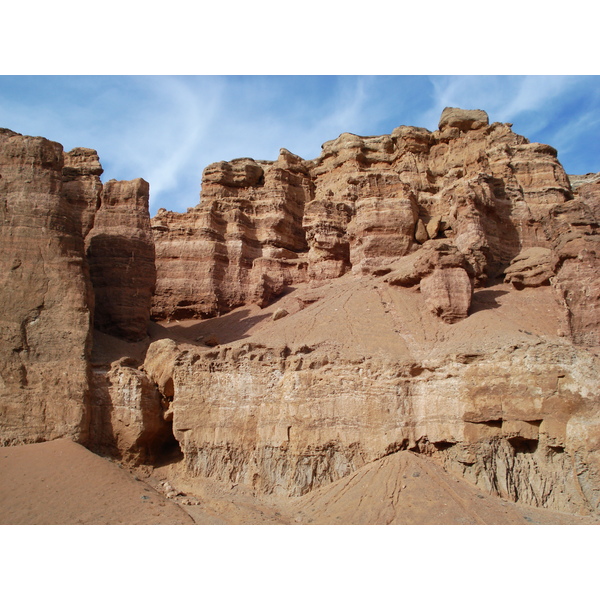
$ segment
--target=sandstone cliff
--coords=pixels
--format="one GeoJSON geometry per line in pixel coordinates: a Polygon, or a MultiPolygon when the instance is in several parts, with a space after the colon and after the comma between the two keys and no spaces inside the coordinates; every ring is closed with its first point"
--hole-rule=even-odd
{"type": "Polygon", "coordinates": [[[459,323],[447,324],[434,317],[417,292],[385,284],[379,279],[364,280],[345,277],[315,289],[302,286],[266,309],[239,309],[219,319],[170,326],[175,336],[188,332],[188,341],[166,351],[151,345],[153,360],[144,367],[152,378],[158,355],[168,356],[173,395],[174,432],[184,453],[189,472],[249,485],[262,492],[299,495],[338,479],[375,460],[402,449],[429,455],[486,491],[532,505],[584,513],[598,508],[597,433],[598,429],[597,356],[557,335],[563,315],[550,287],[511,292],[505,283],[475,293],[473,314],[459,323]],[[204,349],[191,340],[218,331],[226,342],[213,349],[204,349]],[[273,322],[272,317],[279,308],[286,308],[288,315],[273,322]]]}
{"type": "Polygon", "coordinates": [[[156,277],[154,244],[150,227],[149,210],[149,184],[141,179],[130,181],[120,181],[111,180],[103,186],[100,203],[93,224],[85,239],[89,267],[96,300],[95,305],[94,325],[97,329],[131,341],[138,341],[146,337],[156,277]]]}
{"type": "MultiPolygon", "coordinates": [[[[366,464],[404,448],[427,455],[488,492],[531,505],[583,513],[599,510],[597,354],[598,339],[597,230],[593,188],[583,187],[574,192],[553,148],[513,133],[510,124],[489,123],[485,112],[445,109],[436,132],[403,126],[384,136],[362,137],[346,133],[324,145],[320,158],[304,161],[283,149],[277,162],[242,160],[210,165],[204,172],[200,205],[181,215],[161,210],[152,222],[157,248],[157,289],[152,314],[166,320],[217,316],[196,325],[170,324],[170,330],[185,337],[168,350],[169,373],[159,375],[171,382],[174,431],[190,473],[249,485],[262,492],[299,495],[343,477],[366,464]],[[202,349],[203,341],[217,349],[202,349]]],[[[143,367],[151,377],[163,349],[151,345],[152,362],[143,367]]]]}
{"type": "MultiPolygon", "coordinates": [[[[485,112],[445,109],[437,132],[403,126],[384,136],[362,137],[346,133],[324,145],[321,157],[307,162],[283,149],[277,162],[245,160],[210,165],[204,171],[200,204],[183,215],[161,210],[153,220],[157,251],[157,290],[152,311],[155,318],[210,317],[248,302],[265,303],[293,284],[338,277],[349,271],[361,274],[383,272],[404,256],[417,252],[427,240],[443,238],[464,256],[464,264],[440,275],[441,263],[413,283],[429,276],[423,291],[432,301],[432,310],[439,310],[435,297],[448,296],[455,284],[461,305],[468,290],[465,274],[477,287],[498,276],[522,250],[533,247],[550,248],[554,233],[543,226],[553,207],[573,198],[569,183],[552,147],[529,141],[511,131],[510,124],[489,123],[485,112]]],[[[466,314],[463,306],[458,314],[466,314]]]]}
{"type": "Polygon", "coordinates": [[[0,131],[0,259],[2,266],[0,333],[0,444],[10,444],[49,440],[59,437],[67,437],[90,444],[101,434],[89,427],[94,411],[95,388],[90,367],[94,326],[123,338],[136,340],[147,337],[150,305],[155,279],[154,254],[148,210],[148,184],[142,180],[101,184],[102,169],[95,151],[79,147],[65,154],[61,145],[42,138],[23,136],[5,129],[0,131]]]}
{"type": "Polygon", "coordinates": [[[324,145],[320,157],[307,161],[283,149],[276,161],[241,159],[209,165],[203,173],[200,204],[181,215],[161,209],[150,222],[146,182],[100,182],[101,166],[93,150],[78,148],[66,154],[55,143],[2,131],[2,260],[6,261],[2,324],[2,441],[8,443],[70,437],[124,461],[153,464],[179,448],[186,475],[248,486],[257,493],[303,496],[401,451],[421,455],[490,494],[527,505],[586,515],[600,515],[600,419],[598,387],[600,332],[598,178],[568,178],[550,146],[530,142],[512,131],[510,124],[490,123],[485,112],[444,109],[437,132],[403,125],[388,135],[364,137],[346,133],[324,145]]]}
{"type": "Polygon", "coordinates": [[[247,159],[213,164],[205,169],[202,181],[202,196],[200,205],[183,215],[161,210],[151,222],[155,237],[157,261],[157,286],[152,313],[155,318],[184,318],[198,316],[213,316],[245,303],[265,303],[293,283],[307,280],[307,263],[298,256],[307,250],[302,224],[304,204],[310,196],[311,182],[301,159],[283,150],[278,161],[270,162],[247,159]]]}
{"type": "Polygon", "coordinates": [[[63,150],[60,145],[42,138],[24,137],[7,130],[0,130],[0,254],[1,267],[0,303],[1,309],[0,378],[1,442],[6,443],[41,441],[61,437],[85,439],[89,414],[89,355],[91,348],[91,317],[93,298],[84,251],[80,213],[62,193],[63,150]]]}

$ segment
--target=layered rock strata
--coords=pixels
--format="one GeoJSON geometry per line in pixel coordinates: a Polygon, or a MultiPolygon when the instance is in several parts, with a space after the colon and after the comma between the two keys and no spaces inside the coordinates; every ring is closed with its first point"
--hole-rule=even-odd
{"type": "MultiPolygon", "coordinates": [[[[556,335],[561,311],[549,287],[509,293],[507,284],[492,293],[503,303],[495,309],[478,301],[475,314],[452,325],[438,321],[414,290],[372,282],[340,280],[340,284],[322,292],[322,299],[261,327],[247,338],[211,349],[161,340],[150,346],[151,364],[143,368],[150,374],[161,364],[157,379],[172,392],[173,430],[185,456],[188,473],[249,485],[264,493],[299,495],[343,477],[366,464],[401,449],[426,454],[487,492],[531,505],[584,514],[596,513],[600,507],[598,357],[556,335]]],[[[286,297],[276,304],[291,306],[292,297],[286,297]]],[[[302,287],[291,296],[302,299],[302,287]]]]}
{"type": "Polygon", "coordinates": [[[201,204],[183,215],[160,210],[152,222],[156,246],[157,284],[152,313],[154,318],[181,318],[197,316],[213,316],[245,303],[265,303],[293,283],[307,280],[307,262],[299,257],[308,250],[302,227],[303,207],[311,192],[311,183],[302,160],[283,149],[278,160],[271,162],[242,159],[210,165],[203,172],[201,204]]]}
{"type": "Polygon", "coordinates": [[[240,160],[208,166],[204,174],[201,204],[184,215],[161,211],[153,221],[157,242],[157,290],[152,314],[162,318],[216,316],[243,304],[265,307],[290,285],[298,289],[273,305],[268,331],[302,331],[296,342],[276,343],[266,333],[237,341],[220,332],[217,319],[209,337],[216,340],[211,351],[195,345],[168,349],[168,369],[159,376],[172,384],[173,429],[191,473],[249,484],[263,492],[301,495],[401,448],[432,455],[447,468],[489,492],[528,504],[581,513],[599,511],[597,357],[586,348],[597,346],[596,233],[593,181],[582,184],[575,194],[553,148],[516,135],[509,124],[490,123],[484,111],[444,110],[437,131],[400,126],[387,136],[363,137],[347,133],[324,145],[321,157],[308,162],[293,156],[295,175],[301,179],[302,193],[294,195],[294,237],[267,237],[257,216],[269,213],[271,222],[285,222],[289,213],[284,186],[266,188],[269,173],[281,172],[282,162],[240,160]],[[261,261],[274,245],[295,255],[273,254],[269,273],[280,273],[290,259],[301,269],[260,290],[256,283],[261,261]],[[356,282],[355,291],[329,296],[326,281],[356,282]],[[490,328],[499,332],[497,341],[456,343],[461,328],[475,340],[488,339],[490,328]],[[540,310],[551,325],[534,335],[528,329],[536,319],[540,310]],[[380,302],[388,329],[377,327],[373,311],[380,302]],[[353,340],[342,350],[334,342],[340,329],[353,340]],[[534,300],[541,304],[513,311],[499,307],[534,300]],[[324,331],[314,344],[306,332],[318,324],[324,331]],[[377,293],[365,292],[375,277],[377,293]],[[243,220],[232,204],[249,217],[243,220]],[[179,281],[169,275],[184,272],[179,281]]]}
{"type": "Polygon", "coordinates": [[[202,317],[191,324],[152,325],[152,344],[145,334],[155,274],[145,181],[100,183],[101,168],[95,151],[78,148],[64,155],[59,144],[2,131],[2,259],[5,263],[1,357],[2,443],[67,437],[83,440],[95,450],[134,462],[153,461],[175,442],[180,446],[188,473],[252,486],[258,492],[299,496],[402,449],[424,454],[487,492],[530,505],[585,514],[598,514],[600,506],[598,359],[599,325],[597,180],[588,178],[572,188],[554,149],[513,134],[510,124],[490,123],[485,112],[445,109],[437,131],[402,126],[389,135],[366,137],[347,134],[324,144],[321,156],[308,162],[283,149],[276,161],[237,160],[212,164],[204,170],[200,204],[183,215],[161,210],[152,221],[156,261],[156,288],[151,315],[167,320],[202,317]],[[97,327],[91,352],[92,321],[97,327]]]}
{"type": "MultiPolygon", "coordinates": [[[[445,109],[436,132],[401,125],[389,135],[363,137],[347,133],[325,144],[319,158],[307,162],[283,149],[277,161],[240,160],[213,164],[204,171],[200,204],[183,215],[161,210],[153,220],[157,251],[157,290],[152,311],[154,318],[211,317],[251,301],[263,306],[289,286],[308,280],[316,281],[339,277],[350,271],[358,275],[381,272],[431,239],[446,238],[465,258],[468,277],[476,287],[499,277],[521,251],[532,247],[551,248],[554,232],[544,227],[552,209],[573,197],[568,178],[557,159],[556,151],[548,145],[533,143],[512,132],[510,124],[489,123],[485,112],[445,109]]],[[[441,299],[452,286],[459,285],[467,292],[464,276],[434,274],[424,288],[441,299]]],[[[455,312],[465,315],[463,296],[455,312]]]]}
{"type": "Polygon", "coordinates": [[[596,346],[600,344],[600,279],[597,275],[600,271],[600,180],[596,180],[577,187],[574,200],[552,208],[551,214],[546,223],[546,228],[554,232],[552,247],[556,274],[552,282],[564,306],[567,325],[565,333],[576,343],[582,345],[596,346]]]}

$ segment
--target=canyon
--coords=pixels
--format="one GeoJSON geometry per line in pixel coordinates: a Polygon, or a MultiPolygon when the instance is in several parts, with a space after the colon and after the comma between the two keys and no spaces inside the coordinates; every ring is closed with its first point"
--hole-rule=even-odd
{"type": "MultiPolygon", "coordinates": [[[[600,278],[600,175],[567,176],[554,148],[513,133],[511,123],[490,123],[485,111],[445,108],[436,131],[402,125],[387,135],[365,137],[347,133],[323,144],[320,157],[307,161],[283,148],[274,162],[244,158],[208,165],[202,175],[200,203],[181,214],[161,209],[150,219],[148,183],[143,180],[101,182],[102,168],[96,151],[79,147],[65,153],[61,144],[0,129],[0,307],[0,444],[6,448],[71,441],[123,465],[165,491],[167,478],[190,491],[219,488],[221,496],[291,506],[289,518],[269,522],[328,523],[523,522],[538,509],[540,522],[600,518],[600,278]]],[[[226,522],[206,520],[193,505],[186,508],[196,522],[226,522]]]]}

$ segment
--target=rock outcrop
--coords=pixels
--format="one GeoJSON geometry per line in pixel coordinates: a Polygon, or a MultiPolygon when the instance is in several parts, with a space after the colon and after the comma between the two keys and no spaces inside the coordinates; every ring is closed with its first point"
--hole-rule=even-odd
{"type": "Polygon", "coordinates": [[[157,285],[152,312],[154,318],[182,318],[198,316],[214,316],[246,303],[264,304],[294,282],[307,281],[307,262],[298,256],[307,250],[302,224],[303,208],[312,186],[302,160],[283,149],[278,160],[271,162],[242,159],[208,165],[203,174],[201,204],[183,215],[160,210],[152,222],[156,247],[157,285]]]}
{"type": "Polygon", "coordinates": [[[123,338],[136,340],[146,336],[155,275],[153,242],[148,211],[148,184],[142,180],[102,184],[100,177],[103,171],[95,151],[81,147],[64,154],[61,144],[38,137],[28,137],[3,129],[0,133],[0,258],[2,265],[0,341],[0,444],[28,443],[66,437],[89,444],[102,435],[95,425],[90,432],[96,386],[91,369],[93,325],[123,338]]]}
{"type": "Polygon", "coordinates": [[[100,205],[103,186],[100,177],[104,171],[95,150],[84,148],[75,148],[69,152],[64,153],[64,165],[62,169],[62,194],[74,208],[81,223],[81,230],[84,240],[93,226],[96,213],[100,205]]]}
{"type": "Polygon", "coordinates": [[[154,243],[150,226],[149,209],[149,185],[142,178],[131,181],[108,181],[103,187],[99,206],[96,212],[93,225],[85,239],[89,267],[96,300],[95,305],[94,324],[97,329],[131,341],[138,341],[146,337],[156,279],[154,243]]]}
{"type": "MultiPolygon", "coordinates": [[[[465,257],[469,279],[477,288],[500,276],[518,254],[529,248],[551,248],[555,232],[544,226],[553,208],[573,198],[569,182],[552,147],[531,142],[512,132],[510,124],[489,123],[485,112],[445,109],[437,132],[406,126],[397,127],[390,135],[363,137],[347,133],[325,144],[320,157],[309,162],[282,150],[278,161],[255,161],[248,159],[210,165],[204,172],[200,205],[183,215],[161,211],[153,220],[157,249],[157,291],[152,312],[155,319],[216,316],[250,301],[265,305],[291,285],[340,277],[350,271],[359,275],[381,272],[431,239],[445,238],[465,257]]],[[[466,316],[464,295],[468,288],[464,274],[435,274],[423,288],[440,299],[454,286],[462,304],[448,313],[466,316]]]]}
{"type": "Polygon", "coordinates": [[[78,148],[64,155],[59,144],[2,131],[2,257],[4,271],[0,393],[3,443],[67,437],[85,440],[89,447],[127,462],[153,462],[178,445],[186,474],[246,485],[261,493],[301,496],[400,451],[421,454],[490,494],[529,505],[585,515],[600,515],[600,397],[598,391],[600,323],[598,179],[585,176],[572,187],[552,147],[516,135],[509,124],[491,123],[484,111],[445,109],[436,132],[401,125],[388,135],[364,137],[346,133],[324,145],[320,157],[307,161],[283,149],[275,162],[243,159],[213,164],[204,169],[200,204],[183,215],[161,209],[149,224],[147,183],[141,181],[100,183],[101,166],[94,151],[78,148]],[[148,315],[163,323],[148,325],[148,315]]]}
{"type": "Polygon", "coordinates": [[[554,207],[550,216],[551,226],[558,234],[554,237],[552,247],[556,262],[556,275],[553,279],[553,284],[565,307],[568,324],[566,333],[578,344],[597,346],[600,342],[600,280],[598,276],[600,269],[600,236],[599,223],[591,207],[586,203],[576,199],[561,205],[554,207]]]}
{"type": "Polygon", "coordinates": [[[514,285],[516,289],[521,289],[526,286],[534,287],[546,284],[549,284],[551,277],[555,274],[556,266],[552,251],[548,248],[541,248],[533,247],[525,250],[517,255],[511,262],[510,266],[505,269],[505,281],[514,285]]]}
{"type": "Polygon", "coordinates": [[[427,240],[418,250],[388,267],[393,271],[383,279],[392,285],[407,287],[419,286],[424,298],[425,303],[433,313],[448,323],[456,322],[467,317],[471,302],[473,287],[473,280],[469,275],[470,267],[466,258],[456,247],[443,240],[427,240]]]}
{"type": "Polygon", "coordinates": [[[161,397],[155,383],[148,376],[126,360],[116,360],[108,369],[94,368],[93,399],[90,422],[90,440],[88,445],[95,451],[108,456],[115,456],[129,463],[150,463],[158,457],[163,447],[172,437],[171,429],[165,418],[166,407],[161,401],[161,397]]]}
{"type": "Polygon", "coordinates": [[[284,151],[277,162],[242,160],[212,165],[205,170],[200,205],[182,216],[162,211],[152,220],[160,254],[153,314],[161,319],[219,315],[241,305],[262,307],[247,327],[258,333],[229,338],[217,324],[235,322],[235,315],[220,317],[201,339],[215,338],[214,349],[169,347],[160,379],[172,382],[173,429],[191,473],[247,484],[262,492],[298,495],[333,481],[394,451],[405,449],[430,455],[446,468],[491,493],[529,504],[582,513],[599,510],[596,432],[598,418],[597,359],[586,348],[597,345],[597,263],[594,182],[585,181],[575,194],[553,148],[512,133],[510,124],[490,123],[484,111],[444,110],[437,132],[402,125],[386,136],[362,137],[347,133],[324,145],[321,157],[307,162],[284,151]],[[529,330],[540,317],[546,324],[534,335],[529,330]],[[285,237],[273,223],[291,223],[285,237]],[[292,178],[296,185],[288,189],[280,183],[292,178]],[[278,302],[277,296],[296,288],[278,302]]]}
{"type": "Polygon", "coordinates": [[[93,299],[81,232],[81,212],[62,191],[63,150],[61,145],[43,138],[25,137],[7,130],[0,130],[0,307],[0,443],[36,442],[62,437],[85,440],[87,432],[89,396],[89,364],[93,299]]]}
{"type": "MultiPolygon", "coordinates": [[[[265,320],[244,338],[212,349],[185,345],[173,359],[174,345],[152,351],[153,363],[169,364],[169,373],[161,372],[161,381],[172,381],[173,431],[183,451],[188,473],[251,486],[263,493],[302,495],[401,449],[432,456],[446,468],[492,494],[531,505],[584,514],[593,513],[599,509],[597,442],[599,420],[597,382],[598,358],[584,348],[578,349],[556,334],[561,311],[549,286],[513,291],[505,283],[491,293],[502,303],[491,309],[477,301],[475,314],[451,325],[436,318],[412,289],[345,278],[322,290],[323,298],[280,320],[265,320]]],[[[301,287],[291,295],[301,297],[301,287]]]]}

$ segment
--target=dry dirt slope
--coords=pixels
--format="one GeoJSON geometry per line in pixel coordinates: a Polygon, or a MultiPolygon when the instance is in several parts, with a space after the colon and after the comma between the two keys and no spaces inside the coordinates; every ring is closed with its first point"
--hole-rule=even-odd
{"type": "Polygon", "coordinates": [[[432,525],[462,524],[467,525],[485,524],[508,525],[531,524],[594,524],[593,519],[526,507],[483,494],[480,490],[448,474],[431,460],[409,452],[399,452],[368,465],[345,478],[309,494],[295,502],[303,523],[327,524],[377,525],[381,524],[432,525]]]}
{"type": "MultiPolygon", "coordinates": [[[[0,523],[90,523],[313,524],[532,524],[594,523],[593,519],[525,507],[492,496],[446,472],[430,458],[405,451],[392,454],[297,499],[261,495],[241,485],[190,477],[176,464],[145,471],[146,482],[137,480],[129,472],[73,443],[63,440],[27,446],[0,449],[0,523]],[[167,481],[184,495],[166,499],[163,485],[167,481]],[[187,497],[193,505],[182,505],[187,497]]],[[[169,337],[194,345],[214,335],[221,346],[247,343],[309,345],[328,353],[356,356],[375,355],[431,360],[454,353],[483,354],[487,348],[555,337],[560,326],[559,309],[549,287],[517,292],[505,284],[476,291],[470,317],[456,325],[445,325],[424,310],[418,292],[388,287],[378,277],[359,281],[350,276],[315,287],[301,286],[267,307],[246,306],[213,320],[152,324],[152,338],[169,337]],[[289,315],[273,321],[273,315],[278,308],[285,308],[289,315]]]]}
{"type": "Polygon", "coordinates": [[[593,524],[593,519],[525,507],[485,495],[467,483],[449,475],[427,458],[407,452],[399,452],[372,463],[344,478],[298,499],[292,499],[254,496],[251,491],[204,480],[192,481],[177,473],[177,465],[158,470],[149,479],[160,491],[165,489],[159,484],[168,476],[173,487],[183,494],[171,500],[116,464],[93,454],[73,442],[59,440],[35,445],[5,448],[0,451],[0,524],[280,524],[371,524],[593,524]],[[199,504],[189,506],[178,504],[187,499],[199,504]]]}
{"type": "Polygon", "coordinates": [[[106,459],[97,456],[81,446],[68,439],[0,449],[0,524],[43,524],[47,525],[86,524],[192,524],[192,520],[181,508],[170,502],[147,485],[137,480],[128,472],[106,459]]]}

